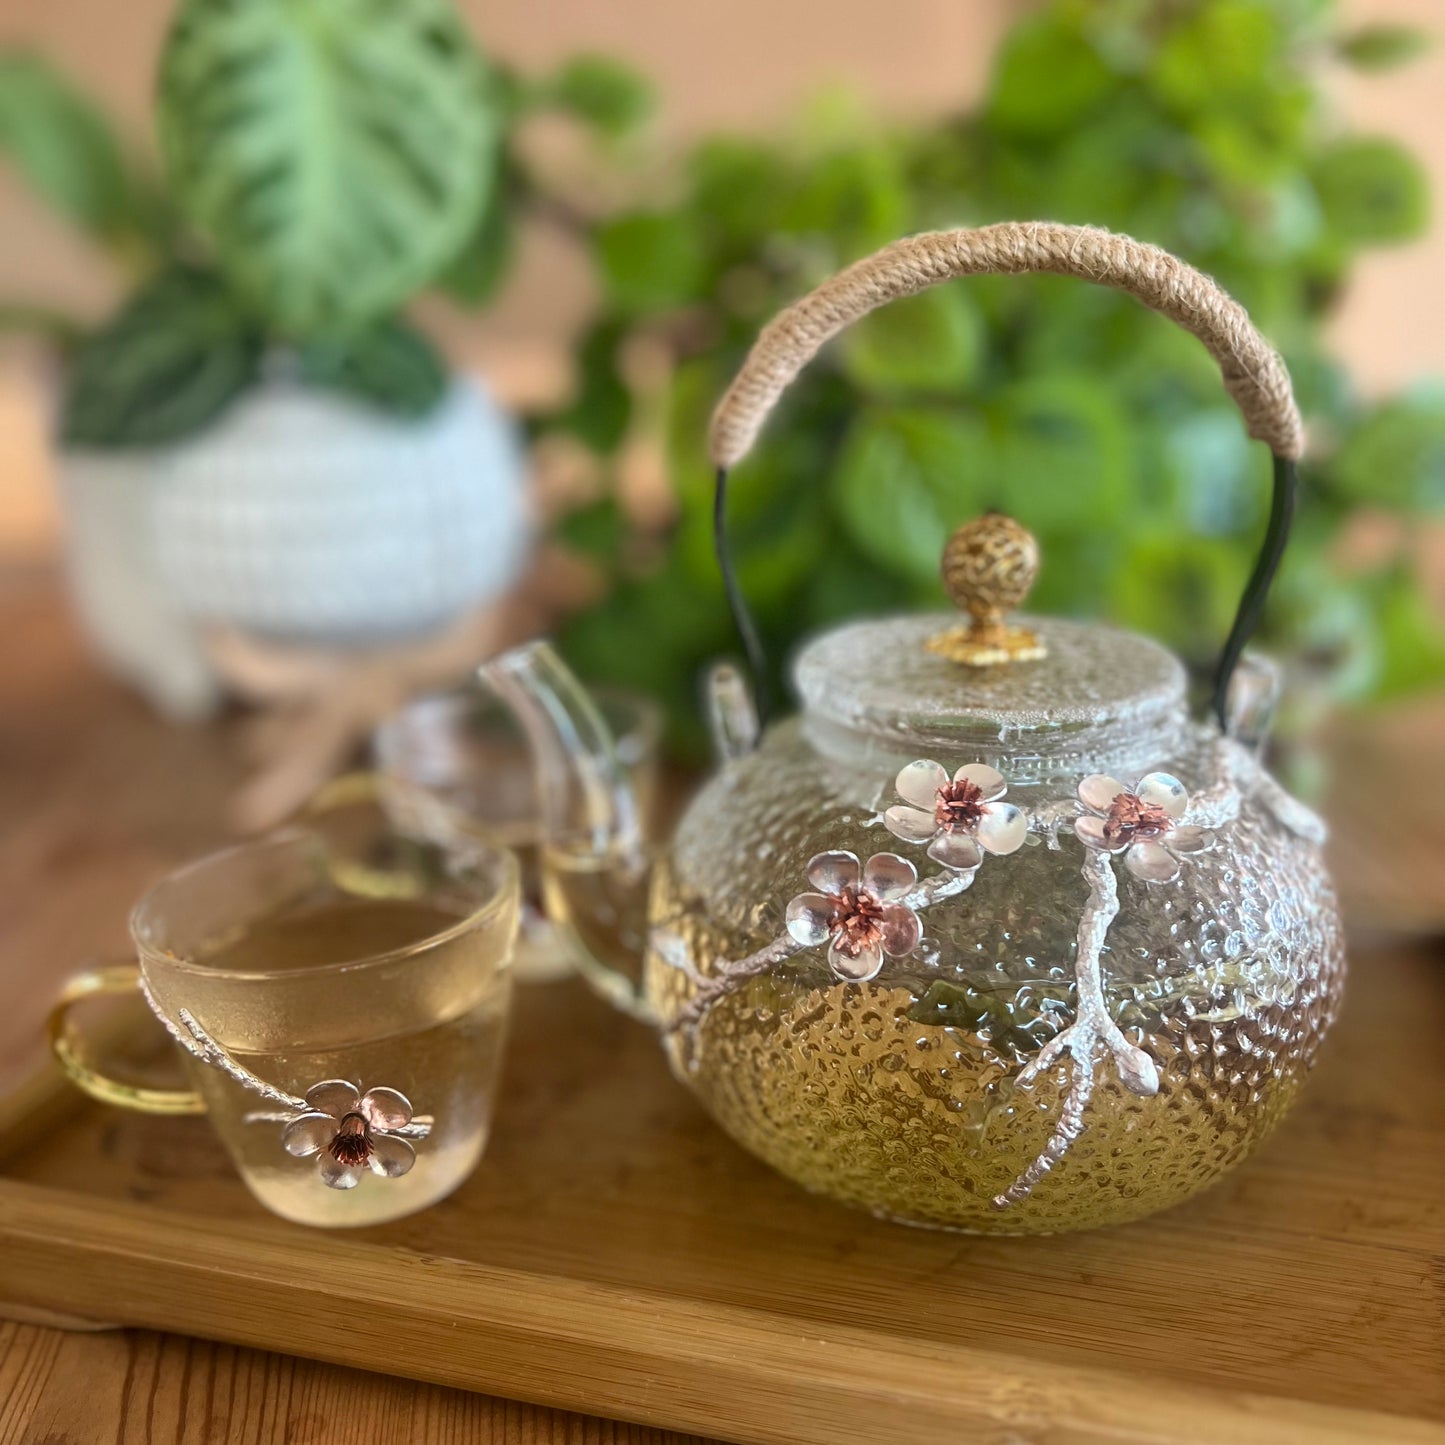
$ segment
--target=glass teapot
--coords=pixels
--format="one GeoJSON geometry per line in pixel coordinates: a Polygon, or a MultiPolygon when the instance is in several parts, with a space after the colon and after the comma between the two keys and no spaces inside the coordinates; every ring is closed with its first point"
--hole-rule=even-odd
{"type": "Polygon", "coordinates": [[[761,731],[743,675],[724,665],[708,689],[721,767],[695,798],[660,857],[648,858],[621,768],[596,707],[544,642],[487,663],[482,674],[515,709],[534,743],[546,816],[548,902],[590,978],[660,1028],[674,1071],[734,1139],[803,1186],[906,1223],[993,1233],[1054,1232],[1132,1219],[1186,1198],[1250,1153],[1291,1104],[1339,1003],[1344,961],[1336,902],[1321,858],[1322,824],[1264,771],[1257,758],[1273,695],[1272,671],[1242,653],[1286,539],[1302,432],[1283,364],[1215,283],[1158,249],[1091,228],[1014,224],[909,237],[844,271],[784,312],[762,334],[713,418],[719,552],[738,624],[759,676],[757,640],[728,567],[723,526],[726,471],[746,453],[772,403],[824,341],[876,306],[966,273],[1051,271],[1121,288],[1195,333],[1214,355],[1251,432],[1276,454],[1270,528],[1220,665],[1211,717],[1190,717],[1181,662],[1152,640],[1099,625],[1046,618],[1010,623],[1040,562],[1031,536],[998,513],[960,527],[942,558],[946,589],[964,613],[852,622],[808,643],[792,668],[802,712],[761,731]]]}

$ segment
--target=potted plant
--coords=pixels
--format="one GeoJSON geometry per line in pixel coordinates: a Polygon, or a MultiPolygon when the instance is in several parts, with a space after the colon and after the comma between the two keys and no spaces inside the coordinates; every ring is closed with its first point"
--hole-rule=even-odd
{"type": "Polygon", "coordinates": [[[349,645],[424,633],[505,589],[520,565],[528,532],[520,456],[511,425],[476,382],[453,374],[400,308],[457,266],[471,291],[498,204],[497,167],[507,116],[506,80],[484,62],[448,0],[259,0],[247,5],[183,0],[163,48],[156,101],[164,186],[124,150],[99,112],[39,58],[16,53],[0,58],[0,149],[52,204],[108,247],[130,276],[130,291],[117,313],[92,333],[29,307],[5,309],[4,320],[49,332],[65,353],[57,430],[74,594],[97,649],[167,711],[204,712],[219,692],[196,632],[211,622],[290,641],[349,645]]]}

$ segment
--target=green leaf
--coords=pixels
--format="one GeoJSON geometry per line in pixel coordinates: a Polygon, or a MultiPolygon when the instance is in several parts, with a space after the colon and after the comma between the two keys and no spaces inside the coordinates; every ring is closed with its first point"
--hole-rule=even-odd
{"type": "Polygon", "coordinates": [[[338,390],[400,416],[418,419],[433,410],[446,394],[449,376],[444,362],[426,337],[399,319],[390,318],[358,331],[327,337],[313,337],[299,350],[300,377],[311,385],[338,390]]]}
{"type": "Polygon", "coordinates": [[[876,310],[846,333],[841,350],[845,371],[856,384],[884,395],[907,391],[959,396],[976,376],[985,342],[980,315],[960,287],[947,286],[934,288],[909,299],[876,310]]]}
{"type": "Polygon", "coordinates": [[[1358,244],[1380,244],[1409,240],[1424,232],[1429,216],[1428,182],[1420,163],[1407,150],[1388,138],[1356,136],[1340,140],[1324,152],[1313,167],[1313,178],[1326,221],[1338,240],[1358,244]]]}
{"type": "Polygon", "coordinates": [[[666,707],[669,720],[668,742],[675,755],[699,762],[706,754],[706,740],[700,718],[699,677],[705,663],[732,650],[733,640],[718,581],[703,590],[669,558],[646,578],[622,581],[596,608],[571,618],[559,630],[556,640],[564,658],[586,679],[634,689],[659,699],[666,707]]]}
{"type": "MultiPolygon", "coordinates": [[[[828,542],[823,501],[810,488],[797,486],[798,470],[789,463],[808,443],[804,437],[793,444],[769,447],[737,469],[729,489],[728,534],[739,583],[751,604],[766,616],[787,610],[822,557],[828,542]]],[[[695,507],[685,512],[675,534],[674,555],[679,565],[702,588],[716,588],[720,580],[710,508],[695,507]]]]}
{"type": "Polygon", "coordinates": [[[514,250],[514,229],[511,197],[504,194],[483,210],[480,222],[457,254],[437,277],[437,284],[453,301],[468,307],[479,307],[495,294],[510,268],[514,250]]]}
{"type": "Polygon", "coordinates": [[[676,212],[634,212],[603,225],[596,235],[596,257],[605,289],[612,303],[627,314],[641,314],[676,307],[695,299],[705,275],[705,260],[700,234],[689,218],[676,212]]]}
{"type": "Polygon", "coordinates": [[[788,641],[797,635],[833,625],[839,621],[900,612],[919,604],[921,596],[930,605],[937,605],[942,596],[941,582],[936,573],[925,582],[906,582],[893,571],[877,565],[860,555],[844,536],[830,536],[807,580],[800,608],[787,615],[788,641]]]}
{"type": "Polygon", "coordinates": [[[51,206],[87,233],[108,243],[145,230],[145,213],[123,155],[107,121],[100,111],[43,58],[22,53],[0,54],[0,151],[51,206]]]}
{"type": "Polygon", "coordinates": [[[614,323],[605,321],[595,325],[587,332],[577,350],[575,361],[577,383],[572,402],[554,417],[554,424],[578,438],[598,453],[608,455],[618,447],[626,434],[632,414],[632,396],[621,374],[618,350],[624,332],[614,323]]]}
{"type": "Polygon", "coordinates": [[[615,558],[629,534],[628,520],[614,498],[607,497],[568,513],[556,526],[554,536],[569,548],[600,560],[610,560],[615,558]]]}
{"type": "Polygon", "coordinates": [[[777,223],[779,230],[795,236],[828,238],[836,248],[836,255],[827,257],[830,269],[843,256],[864,253],[897,238],[908,226],[910,198],[899,157],[891,146],[875,138],[829,154],[809,157],[784,200],[777,223]]]}
{"type": "Polygon", "coordinates": [[[1026,379],[1003,390],[993,410],[998,476],[1012,511],[1040,533],[1086,530],[1112,523],[1129,503],[1131,493],[1129,427],[1119,402],[1105,386],[1083,374],[1060,372],[1026,379]]]}
{"type": "Polygon", "coordinates": [[[1334,458],[1331,474],[1335,487],[1352,503],[1438,514],[1445,511],[1445,398],[1429,395],[1391,401],[1380,407],[1348,434],[1334,458]]]}
{"type": "Polygon", "coordinates": [[[60,437],[67,446],[104,448],[161,445],[188,436],[211,422],[257,376],[263,340],[245,319],[216,277],[178,268],[165,274],[133,298],[102,330],[80,348],[74,359],[60,421],[60,437]]]}
{"type": "Polygon", "coordinates": [[[1375,700],[1390,701],[1440,686],[1445,679],[1445,624],[1430,603],[1418,578],[1402,565],[1384,574],[1372,589],[1379,636],[1378,671],[1374,691],[1375,700]]]}
{"type": "Polygon", "coordinates": [[[1027,137],[1062,136],[1107,95],[1115,80],[1108,66],[1076,26],[1048,7],[1016,24],[1005,39],[995,63],[985,113],[990,126],[1001,135],[1027,137]]]}
{"type": "Polygon", "coordinates": [[[1336,43],[1337,52],[1348,63],[1360,70],[1371,71],[1389,70],[1414,60],[1429,51],[1432,39],[1426,32],[1412,27],[1385,23],[1364,26],[1340,37],[1336,43]]]}
{"type": "Polygon", "coordinates": [[[1169,104],[1187,112],[1221,109],[1238,111],[1241,106],[1267,105],[1270,88],[1286,76],[1278,63],[1284,35],[1279,7],[1271,0],[1210,0],[1206,3],[1178,8],[1185,17],[1157,49],[1150,78],[1155,92],[1169,104]]]}
{"type": "Polygon", "coordinates": [[[281,331],[296,337],[365,323],[393,310],[451,260],[478,222],[493,176],[497,122],[486,70],[449,0],[183,0],[165,45],[160,74],[160,125],[172,181],[191,219],[205,232],[229,281],[281,331]]]}
{"type": "Polygon", "coordinates": [[[966,517],[987,508],[998,479],[986,427],[972,416],[907,408],[860,414],[849,430],[831,480],[831,497],[848,537],[864,556],[918,584],[936,580],[943,548],[953,528],[966,517]]]}
{"type": "Polygon", "coordinates": [[[1192,533],[1211,536],[1231,536],[1262,519],[1264,500],[1267,494],[1266,459],[1262,449],[1249,439],[1236,409],[1223,403],[1210,408],[1197,410],[1171,427],[1163,440],[1163,454],[1178,482],[1178,496],[1168,499],[1168,514],[1178,518],[1178,524],[1192,533]]]}
{"type": "Polygon", "coordinates": [[[1196,664],[1212,661],[1224,640],[1244,584],[1247,568],[1244,550],[1233,542],[1189,535],[1175,526],[1164,532],[1147,533],[1131,540],[1118,564],[1099,579],[1101,594],[1107,599],[1109,614],[1124,625],[1167,642],[1196,664]]]}
{"type": "Polygon", "coordinates": [[[602,55],[580,55],[567,61],[555,75],[539,83],[534,89],[534,100],[569,113],[611,139],[621,138],[639,127],[652,115],[655,103],[654,88],[639,72],[619,61],[602,55]]]}
{"type": "Polygon", "coordinates": [[[794,178],[787,159],[780,151],[760,140],[722,136],[703,139],[687,160],[692,187],[691,210],[707,220],[717,239],[739,245],[751,254],[778,227],[778,219],[787,204],[794,178]]]}

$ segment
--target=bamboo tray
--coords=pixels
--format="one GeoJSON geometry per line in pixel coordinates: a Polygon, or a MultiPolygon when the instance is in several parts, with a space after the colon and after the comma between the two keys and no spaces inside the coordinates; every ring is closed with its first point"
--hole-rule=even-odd
{"type": "Polygon", "coordinates": [[[743,1442],[998,1442],[1226,1442],[1230,1445],[1445,1441],[1445,1103],[1436,1072],[1445,1022],[1445,969],[1421,950],[1356,956],[1356,990],[1303,1103],[1264,1153],[1203,1198],[1149,1222],[1084,1236],[993,1241],[904,1229],[803,1194],[732,1145],[671,1079],[652,1037],[569,983],[523,988],[496,1136],[478,1173],[450,1201],[416,1218],[364,1231],[316,1233],[270,1217],[249,1199],[200,1120],[124,1116],[43,1086],[11,1102],[0,1136],[0,1299],[13,1309],[173,1330],[743,1442]]]}

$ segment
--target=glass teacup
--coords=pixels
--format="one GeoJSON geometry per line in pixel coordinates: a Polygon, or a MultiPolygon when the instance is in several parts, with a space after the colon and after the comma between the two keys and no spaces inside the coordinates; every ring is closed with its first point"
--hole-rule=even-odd
{"type": "Polygon", "coordinates": [[[509,1012],[518,903],[517,865],[508,851],[461,832],[445,844],[400,832],[371,801],[201,859],[165,877],[136,906],[130,923],[140,967],[105,969],[72,980],[51,1018],[51,1047],[75,1082],[99,1099],[152,1112],[205,1112],[255,1198],[276,1213],[305,1225],[371,1225],[415,1212],[444,1198],[473,1170],[486,1145],[509,1012]],[[109,1078],[91,1065],[67,1015],[81,997],[137,988],[180,1043],[194,1092],[140,1088],[109,1078]]]}

